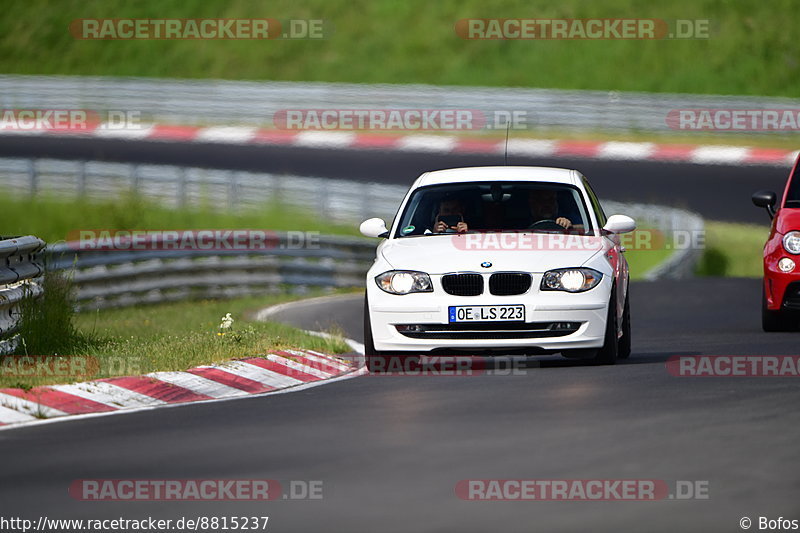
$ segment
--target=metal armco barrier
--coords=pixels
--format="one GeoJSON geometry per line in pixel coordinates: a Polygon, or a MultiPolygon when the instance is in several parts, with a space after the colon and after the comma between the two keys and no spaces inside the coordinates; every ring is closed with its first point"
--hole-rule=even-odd
{"type": "Polygon", "coordinates": [[[279,111],[290,109],[464,109],[480,111],[490,118],[498,113],[522,112],[526,116],[524,129],[542,131],[668,131],[667,116],[672,110],[697,108],[750,109],[794,109],[800,106],[800,100],[787,98],[603,91],[413,85],[375,85],[338,83],[229,81],[223,80],[181,80],[134,78],[1,75],[0,80],[0,109],[82,109],[100,112],[118,111],[139,113],[141,120],[171,124],[275,126],[273,118],[279,111]]]}
{"type": "MultiPolygon", "coordinates": [[[[265,249],[241,250],[167,250],[159,249],[116,251],[79,249],[79,242],[56,244],[47,248],[48,267],[70,272],[78,306],[82,310],[174,301],[192,298],[232,297],[290,290],[301,293],[311,287],[335,288],[361,286],[366,272],[373,260],[377,242],[369,239],[321,236],[302,248],[295,247],[286,233],[275,233],[276,239],[265,249]]],[[[160,243],[157,238],[152,244],[156,249],[160,243]]]]}
{"type": "Polygon", "coordinates": [[[24,298],[30,296],[34,297],[41,294],[41,277],[44,271],[44,260],[41,252],[45,246],[45,242],[32,235],[12,238],[0,238],[0,286],[0,354],[9,353],[15,349],[19,340],[15,332],[17,328],[19,313],[19,304],[24,298]]]}

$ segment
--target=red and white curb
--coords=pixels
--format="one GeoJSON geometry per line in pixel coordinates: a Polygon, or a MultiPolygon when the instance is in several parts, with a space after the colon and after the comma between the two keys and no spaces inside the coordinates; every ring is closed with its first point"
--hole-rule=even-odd
{"type": "MultiPolygon", "coordinates": [[[[503,155],[506,148],[503,140],[420,134],[395,135],[338,131],[297,131],[238,126],[215,126],[207,127],[155,124],[133,128],[117,129],[101,124],[90,126],[84,130],[45,129],[33,130],[0,129],[0,134],[61,135],[116,139],[249,145],[275,145],[335,149],[355,149],[412,152],[485,154],[503,155]]],[[[781,149],[718,145],[664,144],[646,142],[594,141],[540,139],[511,139],[508,143],[508,154],[538,157],[563,157],[608,160],[630,160],[676,162],[686,162],[698,164],[730,164],[791,166],[800,152],[781,149]]]]}
{"type": "Polygon", "coordinates": [[[284,350],[262,356],[228,361],[220,364],[201,366],[184,371],[156,372],[140,376],[116,377],[74,384],[39,386],[26,391],[18,388],[0,389],[0,429],[26,424],[55,420],[72,415],[101,415],[201,402],[218,401],[250,396],[292,391],[359,375],[365,372],[346,360],[309,350],[284,350]]]}

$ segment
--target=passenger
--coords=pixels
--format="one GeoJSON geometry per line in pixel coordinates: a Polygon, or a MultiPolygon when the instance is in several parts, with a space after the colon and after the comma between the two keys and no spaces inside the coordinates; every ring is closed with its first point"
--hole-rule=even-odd
{"type": "Polygon", "coordinates": [[[457,197],[451,197],[441,200],[438,211],[435,217],[433,231],[436,233],[443,233],[452,232],[463,233],[468,231],[468,226],[464,219],[463,214],[465,210],[463,201],[457,197]]]}

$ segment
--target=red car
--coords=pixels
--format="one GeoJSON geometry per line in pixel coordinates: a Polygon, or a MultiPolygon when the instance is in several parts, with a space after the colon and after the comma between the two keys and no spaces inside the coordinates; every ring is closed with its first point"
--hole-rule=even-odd
{"type": "Polygon", "coordinates": [[[759,191],[752,195],[752,202],[757,206],[766,208],[772,220],[770,235],[764,249],[764,275],[762,303],[762,326],[764,331],[781,331],[796,330],[800,321],[800,247],[800,175],[798,171],[799,156],[792,169],[785,189],[781,206],[776,210],[777,195],[771,191],[759,191]]]}

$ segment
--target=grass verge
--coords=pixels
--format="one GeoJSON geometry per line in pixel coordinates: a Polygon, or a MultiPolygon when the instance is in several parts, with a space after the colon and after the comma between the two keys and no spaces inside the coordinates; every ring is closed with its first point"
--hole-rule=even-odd
{"type": "Polygon", "coordinates": [[[706,247],[696,270],[697,275],[703,276],[744,277],[761,277],[763,273],[763,257],[762,252],[769,233],[769,227],[751,224],[745,224],[711,221],[706,221],[705,225],[706,233],[706,247]]]}
{"type": "Polygon", "coordinates": [[[267,4],[245,0],[142,0],[134,3],[121,0],[63,0],[55,4],[47,0],[13,0],[4,4],[4,16],[0,20],[0,71],[8,73],[134,76],[382,83],[416,83],[731,94],[795,96],[800,74],[800,42],[796,37],[795,4],[790,0],[721,2],[717,0],[673,0],[668,3],[643,0],[563,0],[557,3],[543,0],[437,0],[331,2],[327,0],[274,0],[267,4]],[[324,39],[228,40],[80,40],[69,33],[70,22],[83,18],[133,18],[164,19],[205,17],[230,18],[323,19],[333,30],[324,39]],[[454,32],[457,20],[467,18],[523,18],[552,19],[613,17],[629,19],[707,20],[710,28],[709,38],[658,40],[616,39],[602,40],[464,40],[454,32]]]}
{"type": "Polygon", "coordinates": [[[5,235],[33,234],[50,243],[67,239],[69,234],[81,229],[138,230],[235,229],[261,229],[279,231],[294,230],[353,235],[359,234],[356,225],[331,224],[309,213],[275,204],[266,204],[257,209],[240,210],[233,212],[216,210],[206,206],[176,208],[158,204],[134,194],[127,194],[111,199],[67,199],[44,195],[32,198],[12,195],[0,190],[0,226],[5,235]]]}
{"type": "MultiPolygon", "coordinates": [[[[28,388],[40,385],[81,381],[113,376],[136,375],[155,371],[182,370],[196,366],[267,353],[272,350],[288,348],[310,349],[328,353],[343,353],[351,350],[343,341],[312,336],[296,328],[276,323],[254,321],[248,317],[248,311],[297,298],[289,295],[273,295],[223,300],[204,300],[78,313],[71,322],[75,341],[68,345],[62,342],[56,350],[48,351],[49,345],[39,346],[40,352],[20,347],[19,353],[34,356],[57,354],[61,357],[56,365],[52,357],[48,359],[48,368],[59,369],[59,375],[49,375],[42,366],[25,365],[19,358],[5,357],[0,364],[0,387],[28,388]],[[230,312],[234,321],[229,329],[220,329],[221,319],[230,312]],[[21,370],[31,370],[35,375],[19,375],[21,370]]],[[[59,308],[64,307],[52,297],[47,306],[59,308]]],[[[54,332],[41,332],[44,337],[53,337],[54,332]]]]}

